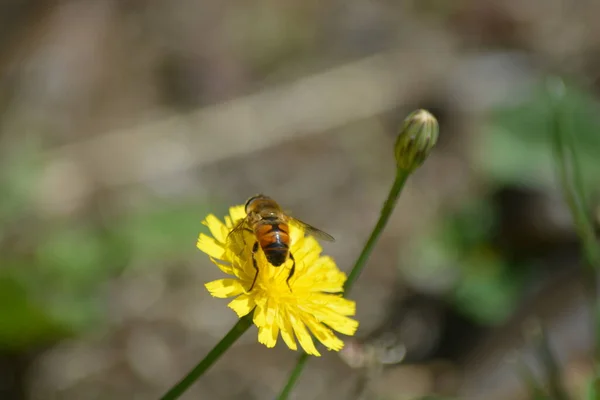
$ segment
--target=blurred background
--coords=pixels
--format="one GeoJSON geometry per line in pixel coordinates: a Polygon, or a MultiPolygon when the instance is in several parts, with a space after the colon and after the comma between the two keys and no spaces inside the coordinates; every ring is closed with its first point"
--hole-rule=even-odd
{"type": "MultiPolygon", "coordinates": [[[[202,284],[223,276],[195,246],[206,213],[221,215],[260,191],[271,196],[298,217],[334,235],[336,243],[322,245],[344,271],[350,269],[375,222],[394,175],[393,143],[403,118],[416,108],[428,108],[440,121],[440,141],[429,159],[410,179],[386,231],[350,297],[357,302],[360,330],[341,353],[328,352],[309,363],[291,398],[298,399],[350,399],[405,400],[434,396],[478,400],[525,399],[527,392],[518,373],[518,359],[539,371],[534,355],[535,318],[545,323],[569,392],[579,395],[591,373],[589,316],[583,297],[578,241],[556,180],[548,134],[550,117],[543,81],[550,74],[565,78],[565,102],[578,143],[586,188],[596,198],[600,191],[600,125],[598,99],[600,88],[600,2],[589,0],[333,1],[55,0],[4,0],[0,5],[0,398],[37,400],[156,399],[191,369],[237,320],[226,300],[211,298],[202,284]]],[[[272,399],[282,387],[298,356],[283,345],[270,350],[257,343],[253,327],[182,399],[272,399]]]]}

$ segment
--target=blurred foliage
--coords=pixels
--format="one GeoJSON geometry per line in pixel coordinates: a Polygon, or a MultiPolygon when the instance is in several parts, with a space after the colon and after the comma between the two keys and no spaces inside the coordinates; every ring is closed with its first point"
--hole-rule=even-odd
{"type": "MultiPolygon", "coordinates": [[[[486,191],[458,209],[447,213],[425,236],[418,238],[413,247],[413,254],[403,260],[405,267],[402,273],[409,283],[421,290],[445,298],[459,311],[478,323],[491,324],[502,323],[513,311],[536,265],[516,265],[492,245],[498,223],[489,195],[498,188],[511,185],[556,190],[556,181],[552,155],[552,144],[549,137],[553,117],[545,86],[535,87],[530,97],[515,104],[499,107],[493,112],[474,149],[477,167],[487,182],[486,191]]],[[[600,108],[593,96],[572,86],[566,86],[563,101],[565,115],[572,117],[565,122],[565,128],[574,132],[581,152],[579,157],[584,175],[583,180],[589,193],[598,189],[600,169],[597,157],[600,152],[600,108]]]]}
{"type": "Polygon", "coordinates": [[[32,191],[38,184],[40,160],[38,146],[25,140],[3,161],[3,172],[0,187],[2,193],[0,208],[2,263],[0,271],[0,347],[27,347],[56,339],[102,323],[105,316],[107,283],[127,266],[148,265],[153,266],[180,261],[193,251],[201,220],[211,205],[166,202],[135,211],[115,220],[98,223],[83,217],[76,220],[62,219],[38,219],[30,202],[32,191]],[[136,263],[128,263],[134,257],[136,263]]]}
{"type": "Polygon", "coordinates": [[[181,258],[181,254],[189,254],[190,249],[194,249],[199,232],[208,230],[201,222],[210,211],[225,207],[212,205],[207,203],[179,204],[170,204],[155,204],[147,210],[137,210],[111,225],[118,242],[127,244],[127,250],[136,255],[137,261],[175,260],[181,258]]]}
{"type": "Polygon", "coordinates": [[[34,138],[28,135],[24,135],[22,139],[12,142],[3,144],[0,161],[0,239],[7,224],[17,219],[27,212],[35,196],[31,195],[39,176],[41,141],[34,138]]]}
{"type": "Polygon", "coordinates": [[[66,327],[47,313],[43,306],[31,300],[30,295],[21,283],[3,271],[0,277],[0,347],[25,348],[64,336],[68,333],[66,327]]]}
{"type": "Polygon", "coordinates": [[[405,276],[409,276],[409,283],[420,285],[425,284],[431,286],[425,291],[432,291],[434,295],[443,297],[461,312],[479,323],[490,324],[500,323],[510,315],[516,306],[530,266],[513,265],[490,245],[496,224],[492,208],[487,198],[473,200],[432,227],[430,233],[420,238],[414,247],[413,261],[407,264],[419,265],[418,269],[411,268],[410,272],[404,271],[405,276]]]}
{"type": "MultiPolygon", "coordinates": [[[[533,186],[556,187],[549,131],[553,120],[552,107],[548,100],[547,89],[544,85],[540,85],[532,93],[530,97],[513,105],[496,109],[488,126],[484,129],[479,146],[473,153],[478,155],[477,166],[495,184],[515,184],[533,186]]],[[[581,168],[584,172],[583,180],[589,189],[596,189],[600,172],[600,164],[597,160],[600,153],[600,105],[592,94],[581,90],[574,86],[566,86],[562,103],[565,114],[572,117],[565,122],[567,128],[573,132],[578,144],[581,168]]]]}
{"type": "Polygon", "coordinates": [[[445,396],[427,395],[429,396],[422,397],[417,400],[457,400],[454,398],[445,396]]]}
{"type": "Polygon", "coordinates": [[[586,400],[596,400],[600,398],[600,381],[597,376],[593,376],[589,380],[585,389],[585,394],[583,398],[586,400]]]}

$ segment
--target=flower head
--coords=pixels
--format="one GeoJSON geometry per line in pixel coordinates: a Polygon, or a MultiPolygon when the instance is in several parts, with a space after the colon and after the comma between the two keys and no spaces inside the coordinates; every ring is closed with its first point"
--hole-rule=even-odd
{"type": "Polygon", "coordinates": [[[404,121],[403,127],[395,143],[395,155],[398,167],[404,170],[411,172],[423,164],[437,141],[439,133],[439,126],[435,117],[426,110],[420,109],[409,114],[404,121]]]}
{"type": "Polygon", "coordinates": [[[291,250],[296,263],[296,270],[288,285],[286,281],[292,264],[291,258],[277,268],[268,263],[260,247],[254,256],[259,273],[254,269],[252,249],[257,240],[251,232],[241,231],[242,240],[228,240],[228,235],[240,220],[246,216],[243,206],[233,206],[223,222],[210,213],[203,222],[210,230],[212,237],[204,234],[199,235],[197,247],[208,255],[221,270],[232,277],[209,282],[205,285],[212,296],[221,298],[236,297],[227,305],[241,318],[254,310],[253,321],[258,328],[258,341],[268,347],[274,347],[280,333],[288,348],[297,350],[296,338],[306,353],[319,356],[310,333],[329,349],[338,351],[343,348],[344,342],[334,335],[333,330],[348,335],[354,335],[359,323],[348,317],[355,314],[355,303],[340,296],[346,277],[330,257],[320,255],[322,248],[313,237],[305,235],[301,227],[290,223],[291,250]],[[252,290],[248,291],[256,277],[252,290]]]}

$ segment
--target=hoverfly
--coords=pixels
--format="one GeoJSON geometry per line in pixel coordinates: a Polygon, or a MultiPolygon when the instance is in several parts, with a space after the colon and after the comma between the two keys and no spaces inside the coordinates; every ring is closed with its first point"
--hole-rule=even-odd
{"type": "Polygon", "coordinates": [[[292,261],[292,266],[286,280],[289,288],[289,281],[294,274],[296,265],[293,255],[290,250],[289,224],[295,224],[300,227],[308,234],[320,239],[332,242],[336,240],[332,236],[308,224],[286,214],[275,200],[264,195],[260,194],[252,197],[245,204],[246,217],[241,220],[232,230],[229,234],[227,240],[231,240],[237,237],[243,237],[244,230],[253,234],[255,239],[252,249],[252,256],[253,266],[256,272],[253,282],[248,291],[252,290],[258,276],[259,271],[255,257],[256,253],[260,247],[263,251],[268,262],[275,267],[281,266],[289,257],[292,261]]]}

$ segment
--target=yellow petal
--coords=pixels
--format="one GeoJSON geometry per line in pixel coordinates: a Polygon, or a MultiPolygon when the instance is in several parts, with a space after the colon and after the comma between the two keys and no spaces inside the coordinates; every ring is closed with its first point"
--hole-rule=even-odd
{"type": "Polygon", "coordinates": [[[288,313],[281,309],[277,316],[277,322],[280,328],[281,335],[284,341],[289,348],[293,350],[297,350],[297,345],[295,340],[292,326],[290,322],[287,314],[288,313]]]}
{"type": "Polygon", "coordinates": [[[210,293],[214,297],[221,298],[225,298],[235,296],[243,293],[243,289],[241,283],[236,279],[221,279],[206,283],[205,286],[210,293]]]}
{"type": "Polygon", "coordinates": [[[245,315],[246,315],[252,311],[256,305],[253,296],[247,294],[243,294],[232,300],[227,306],[232,309],[240,318],[245,315]]]}
{"type": "Polygon", "coordinates": [[[301,240],[304,236],[304,232],[302,228],[301,228],[296,224],[292,223],[289,225],[290,231],[290,233],[289,231],[291,241],[295,244],[301,240]]]}
{"type": "Polygon", "coordinates": [[[311,314],[306,314],[303,316],[303,320],[308,328],[318,340],[328,348],[328,349],[338,351],[342,349],[344,345],[343,341],[336,337],[331,330],[317,321],[311,314]]]}
{"type": "Polygon", "coordinates": [[[317,319],[331,328],[336,331],[346,335],[350,336],[354,335],[359,325],[358,321],[357,321],[346,316],[340,315],[333,312],[324,312],[319,310],[315,310],[313,314],[317,319]]]}
{"type": "Polygon", "coordinates": [[[321,309],[324,311],[330,311],[342,315],[354,315],[356,311],[356,303],[353,301],[345,298],[340,295],[336,295],[323,293],[313,293],[310,298],[312,304],[308,306],[314,309],[321,309]]]}
{"type": "Polygon", "coordinates": [[[239,220],[245,217],[246,215],[245,208],[242,204],[237,206],[231,207],[229,211],[230,213],[231,218],[234,224],[239,220]]]}
{"type": "Polygon", "coordinates": [[[305,305],[305,311],[338,332],[348,335],[353,335],[356,331],[358,327],[358,322],[344,315],[354,315],[355,311],[355,303],[340,296],[329,295],[325,294],[314,294],[312,298],[314,304],[305,305]]]}
{"type": "Polygon", "coordinates": [[[264,302],[257,301],[257,305],[254,316],[254,321],[256,325],[260,327],[267,326],[275,324],[279,306],[278,302],[273,299],[269,297],[266,297],[264,302]]]}
{"type": "Polygon", "coordinates": [[[200,234],[197,243],[197,248],[204,252],[210,256],[217,259],[223,259],[224,252],[224,248],[215,239],[208,236],[204,234],[200,234]]]}
{"type": "Polygon", "coordinates": [[[344,280],[340,280],[336,282],[329,282],[325,281],[317,282],[308,282],[308,284],[304,282],[300,281],[299,284],[309,288],[311,292],[324,293],[339,293],[343,291],[343,284],[344,280]]]}
{"type": "Polygon", "coordinates": [[[292,250],[296,259],[296,275],[290,282],[294,292],[289,291],[286,282],[292,260],[277,268],[268,263],[263,252],[259,251],[255,258],[260,274],[253,266],[251,249],[256,240],[251,233],[243,232],[239,241],[228,241],[229,231],[246,216],[244,205],[231,207],[223,222],[210,213],[202,223],[208,226],[213,236],[199,234],[198,248],[208,254],[213,262],[225,273],[234,275],[235,279],[221,279],[205,285],[214,297],[235,297],[228,305],[240,318],[254,311],[253,322],[258,328],[258,341],[268,347],[275,347],[280,333],[284,342],[291,350],[298,350],[297,341],[308,354],[320,356],[312,336],[331,350],[340,350],[344,344],[332,330],[347,334],[354,334],[358,326],[358,322],[347,316],[355,314],[355,303],[332,293],[341,291],[347,276],[338,269],[333,259],[321,255],[321,248],[315,237],[305,236],[302,228],[293,224],[289,227],[292,238],[292,250]],[[256,276],[257,280],[252,292],[246,293],[256,276]]]}
{"type": "Polygon", "coordinates": [[[256,308],[253,317],[253,321],[258,327],[267,326],[267,316],[268,302],[268,298],[264,296],[258,296],[255,298],[256,308]]]}
{"type": "Polygon", "coordinates": [[[319,253],[317,252],[312,251],[307,253],[306,253],[302,259],[301,258],[302,263],[306,266],[304,269],[309,270],[309,268],[317,263],[320,257],[319,253]]]}
{"type": "Polygon", "coordinates": [[[234,271],[235,269],[230,265],[221,263],[216,259],[212,257],[209,257],[212,262],[216,265],[225,273],[230,275],[234,275],[234,271]]]}
{"type": "Polygon", "coordinates": [[[297,338],[301,346],[307,354],[318,356],[320,356],[320,354],[317,350],[312,339],[303,322],[291,313],[289,313],[289,318],[294,331],[297,338]]]}
{"type": "Polygon", "coordinates": [[[279,327],[275,324],[268,324],[265,326],[259,327],[258,334],[258,341],[263,344],[268,348],[272,348],[276,345],[278,337],[279,327]]]}
{"type": "Polygon", "coordinates": [[[208,227],[211,233],[215,239],[221,243],[226,243],[226,238],[229,232],[225,224],[218,219],[215,215],[209,214],[202,223],[208,227]]]}
{"type": "MultiPolygon", "coordinates": [[[[293,237],[295,236],[291,233],[294,231],[291,224],[290,229],[290,238],[291,244],[290,251],[292,251],[295,255],[298,254],[303,251],[304,245],[304,240],[305,238],[302,233],[298,233],[298,237],[293,237]]],[[[298,257],[296,258],[300,259],[302,258],[298,257]]]]}
{"type": "Polygon", "coordinates": [[[341,315],[345,315],[350,316],[355,315],[356,311],[356,303],[353,301],[347,299],[340,296],[333,296],[332,294],[333,299],[330,299],[327,304],[328,309],[332,310],[332,311],[341,315]]]}
{"type": "Polygon", "coordinates": [[[338,271],[336,272],[331,272],[318,270],[316,271],[304,271],[304,274],[299,274],[297,281],[297,285],[305,289],[310,292],[317,294],[340,293],[343,291],[343,285],[346,280],[346,275],[338,271]]]}
{"type": "Polygon", "coordinates": [[[237,277],[241,280],[247,282],[248,289],[252,283],[257,272],[252,266],[252,260],[243,260],[240,262],[238,261],[237,268],[234,268],[234,272],[237,277]]]}
{"type": "Polygon", "coordinates": [[[342,273],[337,267],[334,260],[328,256],[319,256],[318,259],[311,263],[307,269],[307,274],[310,273],[311,275],[318,276],[325,278],[332,274],[336,275],[342,273]]]}

